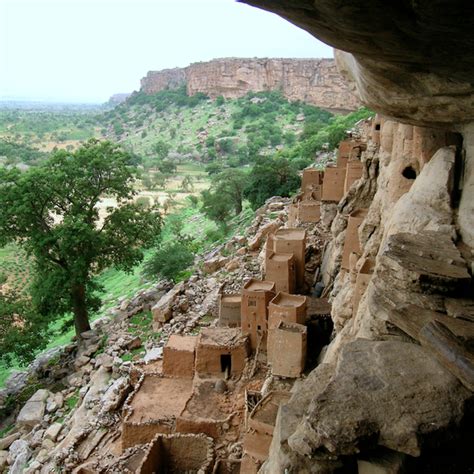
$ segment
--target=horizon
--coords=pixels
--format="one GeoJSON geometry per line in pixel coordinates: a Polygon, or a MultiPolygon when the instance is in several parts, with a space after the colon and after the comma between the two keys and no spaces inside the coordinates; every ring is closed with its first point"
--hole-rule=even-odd
{"type": "Polygon", "coordinates": [[[129,93],[140,89],[140,81],[148,72],[187,66],[193,63],[222,58],[295,58],[302,59],[333,58],[332,49],[306,32],[276,15],[232,0],[137,0],[0,0],[0,101],[75,104],[103,104],[115,93],[129,93]]]}

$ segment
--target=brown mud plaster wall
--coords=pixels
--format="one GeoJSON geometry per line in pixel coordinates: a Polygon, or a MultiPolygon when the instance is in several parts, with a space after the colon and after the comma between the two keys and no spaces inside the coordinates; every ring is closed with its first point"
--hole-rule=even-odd
{"type": "Polygon", "coordinates": [[[157,435],[150,444],[145,454],[145,458],[142,463],[138,471],[139,474],[151,474],[161,472],[193,472],[205,474],[211,472],[215,456],[213,440],[203,435],[187,434],[175,434],[173,435],[157,435]]]}
{"type": "Polygon", "coordinates": [[[240,375],[245,367],[247,357],[250,353],[250,349],[248,337],[242,334],[239,328],[210,328],[203,329],[199,337],[196,354],[196,364],[195,368],[196,372],[199,376],[223,377],[228,376],[240,375]]]}
{"type": "Polygon", "coordinates": [[[167,378],[157,374],[146,374],[129,397],[124,407],[124,420],[122,432],[122,448],[125,449],[132,446],[149,443],[157,433],[171,433],[174,428],[176,418],[182,413],[187,401],[191,397],[193,381],[189,379],[167,378]]]}

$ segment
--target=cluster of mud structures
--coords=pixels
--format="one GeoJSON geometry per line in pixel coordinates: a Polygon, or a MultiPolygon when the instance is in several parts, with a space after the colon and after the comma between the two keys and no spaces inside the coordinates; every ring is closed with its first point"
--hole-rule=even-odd
{"type": "MultiPolygon", "coordinates": [[[[327,299],[308,287],[305,271],[307,256],[305,225],[319,225],[322,201],[337,202],[362,174],[360,154],[365,145],[359,140],[351,139],[341,143],[336,166],[323,171],[312,168],[304,169],[301,192],[290,206],[287,226],[268,234],[262,252],[264,261],[262,279],[251,279],[245,283],[240,293],[227,294],[223,288],[218,297],[218,320],[216,326],[203,329],[196,335],[171,335],[164,348],[162,361],[144,365],[136,364],[132,377],[136,385],[124,405],[120,446],[122,453],[113,469],[117,472],[188,472],[255,473],[267,459],[279,406],[290,398],[293,383],[316,365],[320,350],[327,341],[332,328],[330,321],[331,307],[327,299]]],[[[344,246],[345,261],[360,252],[356,229],[362,219],[354,212],[344,246]]],[[[167,323],[172,314],[164,313],[162,303],[153,308],[155,328],[167,323]]],[[[88,472],[84,465],[79,472],[88,472]]],[[[360,292],[366,287],[361,283],[360,292]]]]}

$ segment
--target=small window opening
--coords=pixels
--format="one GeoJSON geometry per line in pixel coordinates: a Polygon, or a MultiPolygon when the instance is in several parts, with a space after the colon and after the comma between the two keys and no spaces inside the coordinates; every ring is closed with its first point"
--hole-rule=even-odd
{"type": "Polygon", "coordinates": [[[417,174],[413,167],[409,166],[407,168],[406,166],[402,172],[402,175],[407,179],[412,180],[416,179],[417,175],[417,174]]]}
{"type": "Polygon", "coordinates": [[[220,356],[221,372],[228,374],[230,374],[231,370],[231,355],[229,354],[223,354],[220,356]]]}
{"type": "Polygon", "coordinates": [[[381,125],[382,124],[379,123],[375,124],[375,129],[376,131],[380,131],[381,127],[381,125]]]}
{"type": "Polygon", "coordinates": [[[249,300],[248,302],[248,306],[251,307],[256,307],[257,305],[257,304],[256,300],[249,300]]]}

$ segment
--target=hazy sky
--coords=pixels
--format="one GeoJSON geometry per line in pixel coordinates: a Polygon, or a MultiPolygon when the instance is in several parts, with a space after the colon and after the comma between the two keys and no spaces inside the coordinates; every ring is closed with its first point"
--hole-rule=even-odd
{"type": "Polygon", "coordinates": [[[115,92],[130,92],[139,88],[139,82],[148,70],[187,66],[191,62],[204,61],[219,57],[332,57],[332,49],[276,15],[228,0],[0,0],[0,98],[17,98],[35,100],[105,102],[115,92]]]}

